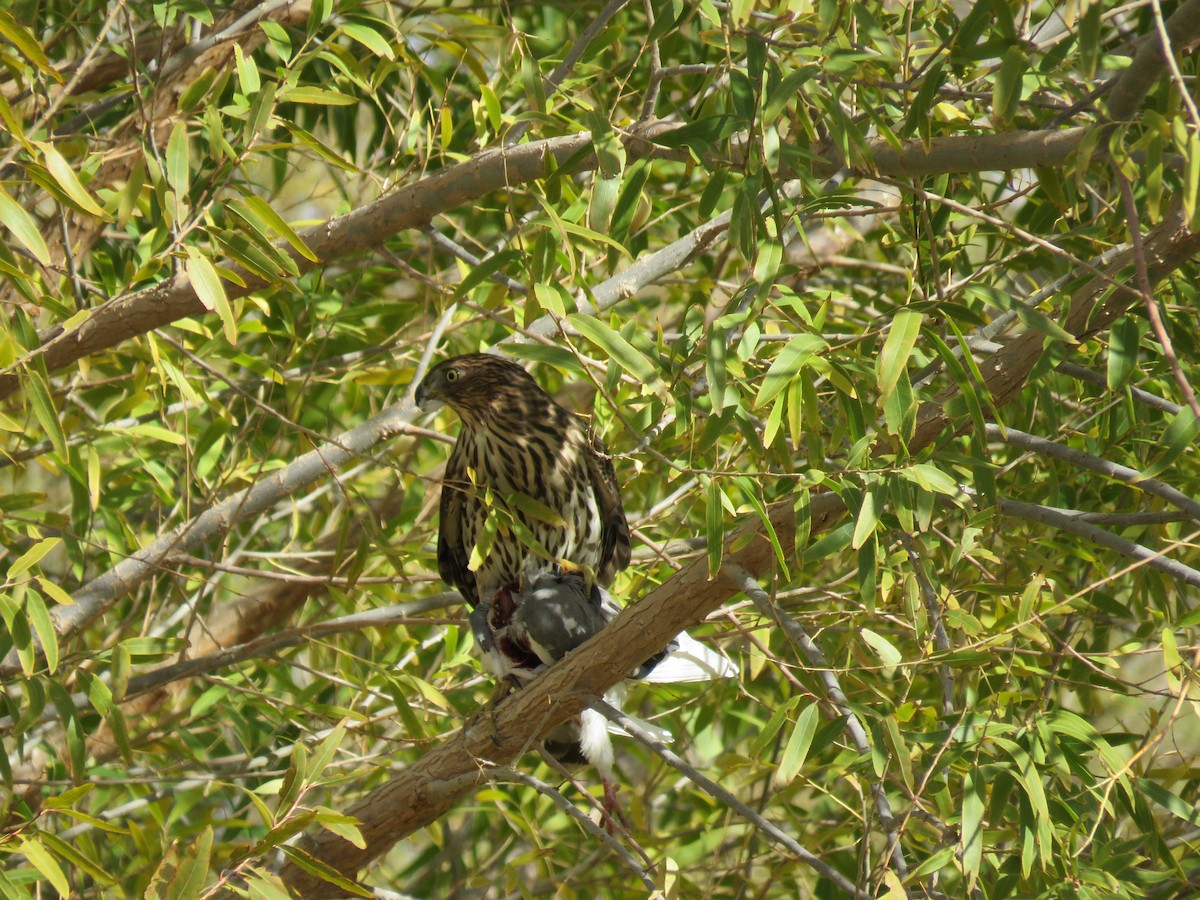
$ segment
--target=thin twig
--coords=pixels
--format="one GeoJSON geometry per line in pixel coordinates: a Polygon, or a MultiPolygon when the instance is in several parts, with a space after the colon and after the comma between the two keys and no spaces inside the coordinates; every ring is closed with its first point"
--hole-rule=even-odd
{"type": "Polygon", "coordinates": [[[634,721],[602,699],[593,698],[590,703],[591,707],[619,726],[703,790],[735,811],[765,834],[830,881],[848,896],[865,900],[871,896],[870,892],[860,888],[815,855],[803,847],[790,836],[729,792],[688,764],[634,721]]]}
{"type": "MultiPolygon", "coordinates": [[[[944,624],[941,602],[924,568],[924,563],[915,540],[907,532],[901,532],[900,539],[908,555],[910,564],[917,581],[928,613],[932,621],[934,642],[938,650],[944,654],[949,653],[951,646],[944,624]]],[[[948,719],[955,713],[955,683],[950,668],[944,663],[939,663],[937,668],[942,687],[942,712],[948,719]]]]}
{"type": "Polygon", "coordinates": [[[566,814],[591,836],[608,846],[621,862],[642,881],[649,890],[655,890],[655,884],[644,866],[637,861],[614,837],[598,826],[574,804],[559,791],[552,786],[534,777],[510,768],[502,767],[486,769],[482,772],[492,780],[509,779],[526,785],[551,800],[555,807],[566,814]]]}
{"type": "MultiPolygon", "coordinates": [[[[781,611],[750,572],[735,564],[725,564],[721,572],[750,598],[761,615],[782,625],[788,635],[800,648],[824,686],[830,701],[846,719],[846,729],[860,754],[868,757],[872,752],[872,746],[865,729],[840,686],[837,676],[820,649],[801,624],[781,611]]],[[[907,877],[908,868],[896,831],[896,821],[881,783],[875,781],[871,787],[877,813],[888,835],[890,844],[889,852],[901,878],[907,877]]]]}
{"type": "Polygon", "coordinates": [[[1066,462],[1123,483],[1162,499],[1186,513],[1200,524],[1200,503],[1158,479],[1144,477],[1136,470],[1068,446],[1016,430],[989,423],[984,428],[988,439],[1007,443],[1035,453],[1066,462]]]}

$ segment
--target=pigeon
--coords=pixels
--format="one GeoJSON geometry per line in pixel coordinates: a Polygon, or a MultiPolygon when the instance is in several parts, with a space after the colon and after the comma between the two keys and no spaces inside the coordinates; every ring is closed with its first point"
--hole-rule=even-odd
{"type": "MultiPolygon", "coordinates": [[[[593,581],[590,585],[582,574],[555,567],[532,576],[525,591],[502,588],[476,606],[469,618],[474,637],[489,669],[499,679],[519,687],[528,683],[542,670],[591,638],[614,618],[621,609],[612,596],[593,581]]],[[[704,645],[682,632],[661,651],[631,671],[626,680],[606,692],[604,700],[620,709],[629,682],[666,683],[698,682],[737,675],[738,669],[725,655],[704,645]]],[[[591,763],[600,774],[605,790],[605,809],[610,813],[615,806],[614,753],[610,735],[627,733],[595,710],[585,709],[577,720],[566,723],[545,738],[543,744],[553,757],[566,764],[591,763]]],[[[650,723],[634,720],[662,742],[671,740],[671,733],[650,723]]]]}

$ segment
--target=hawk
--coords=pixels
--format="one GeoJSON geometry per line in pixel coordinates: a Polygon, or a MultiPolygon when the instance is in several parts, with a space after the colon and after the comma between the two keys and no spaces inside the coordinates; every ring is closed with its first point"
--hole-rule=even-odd
{"type": "Polygon", "coordinates": [[[447,359],[433,368],[416,390],[416,402],[424,411],[445,403],[461,420],[461,429],[446,466],[441,495],[437,556],[440,577],[460,592],[472,608],[502,589],[517,592],[534,575],[560,561],[582,570],[606,588],[630,560],[630,536],[613,467],[602,443],[582,419],[557,404],[519,364],[493,354],[472,354],[447,359]],[[488,528],[488,515],[499,517],[488,528]]]}

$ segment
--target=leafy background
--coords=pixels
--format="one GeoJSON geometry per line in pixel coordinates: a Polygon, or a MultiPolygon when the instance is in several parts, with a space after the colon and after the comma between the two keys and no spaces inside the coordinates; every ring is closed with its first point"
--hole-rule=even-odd
{"type": "MultiPolygon", "coordinates": [[[[1198,532],[1196,232],[1200,118],[1193,100],[1200,3],[618,3],[17,3],[0,16],[0,558],[4,661],[2,891],[5,896],[496,896],[756,896],[1189,897],[1196,892],[1198,532]],[[500,732],[484,735],[491,686],[473,657],[461,603],[435,577],[436,493],[454,418],[418,418],[407,397],[431,358],[494,347],[529,363],[541,384],[591,419],[614,455],[637,552],[614,592],[633,604],[629,634],[688,626],[738,661],[741,677],[718,685],[635,688],[628,707],[674,731],[678,767],[631,739],[618,741],[627,829],[597,828],[595,773],[552,771],[532,747],[570,691],[505,699],[494,709],[500,732]]],[[[604,635],[575,668],[617,679],[620,636],[604,635]]]]}

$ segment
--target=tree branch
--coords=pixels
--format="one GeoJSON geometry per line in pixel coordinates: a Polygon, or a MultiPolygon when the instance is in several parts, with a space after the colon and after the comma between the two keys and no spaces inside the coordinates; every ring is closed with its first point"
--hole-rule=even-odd
{"type": "Polygon", "coordinates": [[[986,435],[989,439],[999,441],[1080,467],[1118,481],[1162,499],[1188,514],[1193,520],[1200,524],[1200,503],[1160,480],[1151,478],[1143,478],[1137,470],[1120,465],[1071,447],[1010,428],[1003,428],[994,424],[986,424],[986,435]]]}
{"type": "MultiPolygon", "coordinates": [[[[351,878],[402,838],[438,819],[487,777],[486,768],[509,765],[531,742],[581,712],[591,698],[601,696],[638,664],[658,650],[677,633],[699,622],[737,592],[731,581],[708,578],[707,560],[698,558],[638,602],[628,607],[602,632],[495,707],[494,716],[479,716],[431,751],[345,811],[359,820],[366,846],[362,850],[330,832],[311,832],[301,845],[307,852],[351,878]]],[[[733,533],[726,547],[726,560],[757,574],[772,567],[774,554],[756,518],[733,533]]],[[[330,897],[335,889],[291,863],[280,873],[287,884],[302,897],[330,897]]],[[[771,521],[784,547],[793,539],[794,515],[790,500],[769,507],[771,521]]],[[[820,529],[842,506],[833,494],[820,494],[811,501],[814,529],[820,529]]]]}

